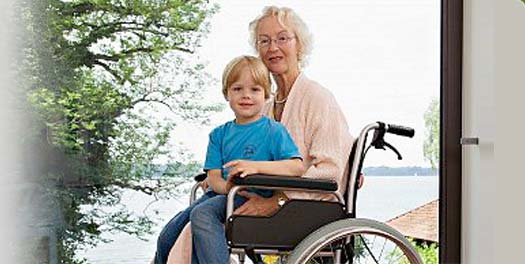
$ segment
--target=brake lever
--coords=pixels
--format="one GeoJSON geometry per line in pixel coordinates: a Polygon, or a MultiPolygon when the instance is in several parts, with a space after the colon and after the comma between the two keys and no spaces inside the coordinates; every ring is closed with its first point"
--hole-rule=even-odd
{"type": "Polygon", "coordinates": [[[402,160],[402,157],[398,150],[390,144],[388,142],[384,141],[383,140],[383,145],[387,147],[396,153],[398,160],[402,160]]]}
{"type": "Polygon", "coordinates": [[[373,137],[371,144],[372,147],[373,145],[375,149],[381,149],[386,150],[385,145],[387,147],[394,152],[397,156],[398,160],[402,160],[402,157],[399,151],[393,146],[384,140],[384,138],[386,131],[384,128],[384,123],[383,126],[375,131],[373,137]]]}

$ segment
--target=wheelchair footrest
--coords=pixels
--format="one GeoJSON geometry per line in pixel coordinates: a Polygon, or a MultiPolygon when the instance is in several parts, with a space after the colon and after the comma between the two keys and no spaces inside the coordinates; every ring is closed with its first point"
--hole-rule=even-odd
{"type": "Polygon", "coordinates": [[[322,226],[337,220],[348,218],[344,207],[340,203],[324,201],[300,200],[292,200],[283,206],[280,210],[270,217],[265,217],[234,215],[227,220],[226,225],[226,234],[229,247],[242,248],[276,249],[283,250],[291,250],[302,240],[311,233],[322,226]]]}

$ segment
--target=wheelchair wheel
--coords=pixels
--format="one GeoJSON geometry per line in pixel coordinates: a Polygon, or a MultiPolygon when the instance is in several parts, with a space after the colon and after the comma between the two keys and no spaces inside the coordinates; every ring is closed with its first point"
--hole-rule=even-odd
{"type": "Polygon", "coordinates": [[[289,256],[287,263],[292,264],[337,263],[343,263],[356,264],[367,263],[380,264],[384,263],[393,264],[423,264],[421,259],[407,239],[400,233],[386,224],[376,221],[368,219],[344,219],[326,225],[320,228],[301,241],[300,243],[289,256]]]}

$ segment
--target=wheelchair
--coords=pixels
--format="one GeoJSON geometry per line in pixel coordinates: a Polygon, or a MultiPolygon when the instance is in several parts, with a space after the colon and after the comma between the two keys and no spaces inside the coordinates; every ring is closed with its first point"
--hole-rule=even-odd
{"type": "MultiPolygon", "coordinates": [[[[398,159],[402,158],[399,152],[383,138],[388,133],[412,138],[415,131],[411,128],[379,122],[374,122],[364,127],[352,147],[349,162],[348,185],[343,195],[337,192],[337,183],[327,180],[306,179],[298,177],[267,175],[250,175],[244,178],[235,178],[235,186],[229,191],[226,212],[226,236],[231,255],[237,255],[240,264],[244,263],[247,255],[253,263],[264,263],[262,255],[278,256],[278,263],[302,264],[319,263],[349,263],[354,264],[367,263],[398,263],[423,264],[422,260],[410,243],[402,234],[384,223],[369,219],[356,218],[357,180],[361,172],[362,165],[367,152],[372,147],[385,150],[390,149],[397,154],[398,159]],[[279,211],[271,216],[253,216],[233,215],[233,200],[236,192],[248,188],[330,193],[336,197],[338,201],[291,200],[284,204],[279,211]],[[373,130],[373,138],[367,145],[367,137],[373,130]]],[[[198,183],[193,186],[190,197],[190,202],[194,202],[200,185],[198,183]]],[[[206,173],[195,176],[196,181],[205,180],[206,173]]]]}

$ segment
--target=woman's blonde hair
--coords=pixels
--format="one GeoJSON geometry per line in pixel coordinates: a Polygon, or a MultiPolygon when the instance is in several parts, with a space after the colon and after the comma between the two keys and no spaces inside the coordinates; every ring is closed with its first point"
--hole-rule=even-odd
{"type": "Polygon", "coordinates": [[[247,55],[243,55],[235,58],[228,63],[223,72],[222,81],[222,91],[225,98],[227,98],[228,87],[229,87],[236,81],[240,78],[241,70],[242,68],[247,67],[249,68],[255,83],[263,87],[265,99],[269,98],[271,91],[271,85],[270,74],[267,68],[262,61],[262,60],[256,57],[247,55]]]}
{"type": "Polygon", "coordinates": [[[262,19],[271,16],[275,16],[281,26],[292,30],[296,37],[298,42],[298,61],[300,66],[302,67],[306,66],[307,58],[311,52],[313,39],[312,36],[303,20],[297,15],[293,9],[286,7],[267,6],[262,10],[262,14],[259,16],[249,24],[250,38],[250,42],[256,51],[258,51],[257,42],[257,31],[259,23],[262,19]]]}

